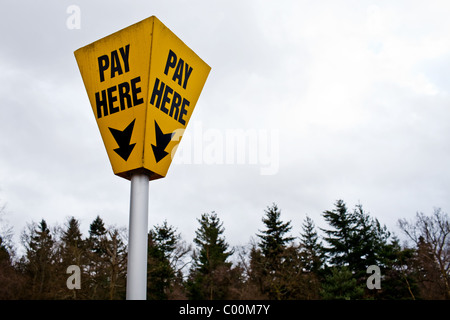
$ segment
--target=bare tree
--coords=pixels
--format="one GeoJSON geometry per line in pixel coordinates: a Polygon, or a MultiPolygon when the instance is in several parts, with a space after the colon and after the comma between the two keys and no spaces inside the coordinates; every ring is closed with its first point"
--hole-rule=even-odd
{"type": "Polygon", "coordinates": [[[422,249],[426,244],[427,250],[418,250],[419,258],[423,259],[425,262],[436,265],[439,272],[439,279],[444,288],[446,299],[450,299],[450,287],[449,280],[450,276],[449,272],[450,264],[450,228],[448,215],[439,208],[436,208],[431,216],[427,216],[421,212],[416,214],[416,220],[413,222],[409,222],[405,219],[401,219],[397,222],[400,228],[416,245],[418,249],[422,249]],[[421,252],[426,251],[426,254],[421,252]]]}
{"type": "Polygon", "coordinates": [[[111,228],[107,231],[108,237],[104,244],[104,248],[106,253],[106,260],[109,271],[109,299],[112,300],[116,299],[120,299],[125,291],[126,281],[126,270],[127,260],[126,247],[121,236],[121,230],[114,227],[109,227],[111,228]]]}

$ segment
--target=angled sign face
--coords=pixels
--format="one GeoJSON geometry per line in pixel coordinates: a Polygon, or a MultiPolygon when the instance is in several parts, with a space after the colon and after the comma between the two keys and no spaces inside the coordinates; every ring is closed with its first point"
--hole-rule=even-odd
{"type": "Polygon", "coordinates": [[[188,123],[210,71],[210,67],[203,61],[173,33],[153,16],[110,35],[74,52],[86,90],[113,170],[116,175],[129,179],[132,172],[143,171],[149,175],[151,180],[165,177],[179,142],[188,123]]]}

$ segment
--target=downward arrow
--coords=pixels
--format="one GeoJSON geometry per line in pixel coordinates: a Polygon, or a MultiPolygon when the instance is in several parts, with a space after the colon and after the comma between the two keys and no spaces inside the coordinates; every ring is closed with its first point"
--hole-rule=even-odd
{"type": "Polygon", "coordinates": [[[126,162],[134,148],[135,144],[136,143],[130,144],[130,142],[135,122],[135,119],[122,131],[112,128],[108,128],[113,136],[119,147],[113,150],[122,158],[123,158],[126,162]]]}
{"type": "Polygon", "coordinates": [[[156,146],[152,144],[152,147],[156,162],[158,162],[168,155],[168,152],[165,151],[165,149],[170,142],[172,138],[172,133],[164,134],[158,125],[156,121],[155,122],[156,144],[156,146]]]}

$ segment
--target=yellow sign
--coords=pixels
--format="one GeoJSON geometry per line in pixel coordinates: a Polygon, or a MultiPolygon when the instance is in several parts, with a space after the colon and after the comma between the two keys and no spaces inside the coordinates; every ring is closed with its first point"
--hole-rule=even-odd
{"type": "Polygon", "coordinates": [[[137,170],[146,172],[150,176],[150,180],[165,177],[183,133],[190,119],[211,68],[154,16],[144,20],[108,36],[75,51],[75,55],[92,108],[115,175],[130,179],[131,173],[137,170]]]}

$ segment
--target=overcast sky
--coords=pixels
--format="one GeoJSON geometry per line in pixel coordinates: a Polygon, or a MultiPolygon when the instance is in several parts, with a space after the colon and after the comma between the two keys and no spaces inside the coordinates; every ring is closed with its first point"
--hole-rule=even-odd
{"type": "Polygon", "coordinates": [[[231,245],[245,245],[263,226],[261,219],[267,206],[276,203],[282,211],[282,220],[292,220],[292,235],[298,236],[307,213],[319,227],[326,227],[322,219],[322,211],[332,209],[336,199],[343,199],[350,209],[359,203],[390,230],[399,235],[396,223],[399,218],[413,219],[417,210],[429,214],[437,206],[448,212],[450,205],[450,35],[450,5],[449,1],[323,1],[260,1],[235,0],[217,1],[6,1],[2,2],[0,25],[0,205],[7,204],[2,219],[12,226],[17,237],[29,222],[45,219],[51,225],[62,224],[72,215],[79,219],[85,236],[92,220],[99,214],[109,226],[128,227],[130,182],[113,174],[73,53],[77,49],[148,17],[155,15],[205,61],[212,68],[177,154],[166,178],[150,182],[149,227],[166,221],[176,227],[186,241],[191,242],[201,214],[215,211],[223,222],[227,239],[231,245]],[[79,28],[73,28],[71,4],[80,9],[79,28]]]}

